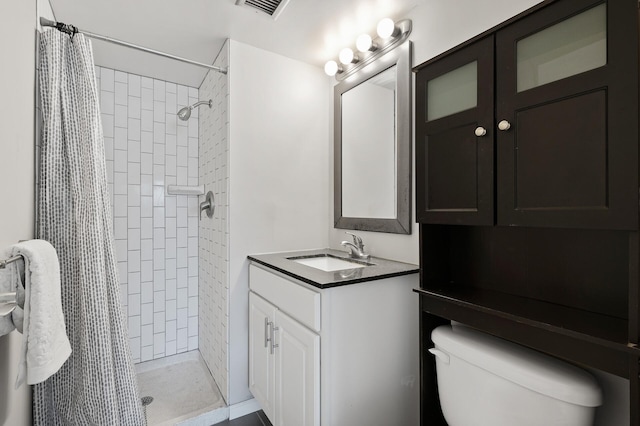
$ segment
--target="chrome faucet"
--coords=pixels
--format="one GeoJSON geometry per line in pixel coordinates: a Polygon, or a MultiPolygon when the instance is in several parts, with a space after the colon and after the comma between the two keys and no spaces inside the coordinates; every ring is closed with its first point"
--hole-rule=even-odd
{"type": "Polygon", "coordinates": [[[349,232],[345,232],[353,237],[353,243],[346,241],[342,241],[341,244],[343,246],[349,248],[349,256],[354,259],[367,260],[370,258],[370,255],[364,252],[364,245],[362,239],[357,235],[349,232]]]}

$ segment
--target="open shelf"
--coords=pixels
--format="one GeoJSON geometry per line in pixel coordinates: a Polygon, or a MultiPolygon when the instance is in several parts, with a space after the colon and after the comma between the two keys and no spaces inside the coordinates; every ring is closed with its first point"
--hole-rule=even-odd
{"type": "Polygon", "coordinates": [[[625,378],[629,374],[627,368],[621,368],[625,363],[614,362],[625,359],[634,350],[628,346],[628,320],[537,300],[494,291],[471,288],[443,286],[439,288],[419,289],[413,290],[421,295],[421,305],[424,312],[460,322],[547,353],[607,371],[625,378]]]}

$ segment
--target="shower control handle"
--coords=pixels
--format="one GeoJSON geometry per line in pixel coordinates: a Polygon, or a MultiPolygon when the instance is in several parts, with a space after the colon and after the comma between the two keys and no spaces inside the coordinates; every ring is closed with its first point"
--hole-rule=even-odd
{"type": "Polygon", "coordinates": [[[200,205],[200,217],[202,217],[202,212],[205,211],[208,218],[212,218],[215,210],[214,200],[215,201],[212,191],[208,191],[205,198],[205,201],[201,202],[200,205]]]}

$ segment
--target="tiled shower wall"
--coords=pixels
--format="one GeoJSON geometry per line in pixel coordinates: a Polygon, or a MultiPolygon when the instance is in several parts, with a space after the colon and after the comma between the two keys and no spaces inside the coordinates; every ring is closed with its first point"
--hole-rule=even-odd
{"type": "MultiPolygon", "coordinates": [[[[203,100],[213,99],[213,108],[202,108],[200,112],[200,155],[199,166],[200,182],[205,184],[206,191],[212,190],[215,197],[215,213],[213,218],[203,218],[199,226],[200,252],[200,351],[226,401],[228,401],[228,362],[227,358],[229,313],[228,304],[229,227],[228,222],[229,200],[229,174],[228,113],[228,75],[210,70],[200,88],[200,95],[203,100]]],[[[215,62],[216,66],[228,68],[228,40],[215,62]]]]}
{"type": "Polygon", "coordinates": [[[194,196],[166,196],[166,184],[198,185],[198,112],[194,110],[189,121],[185,122],[177,119],[176,112],[181,108],[198,100],[198,89],[96,66],[105,144],[109,186],[111,191],[116,249],[121,288],[121,299],[127,316],[132,354],[135,362],[146,361],[198,348],[198,199],[194,196]]]}

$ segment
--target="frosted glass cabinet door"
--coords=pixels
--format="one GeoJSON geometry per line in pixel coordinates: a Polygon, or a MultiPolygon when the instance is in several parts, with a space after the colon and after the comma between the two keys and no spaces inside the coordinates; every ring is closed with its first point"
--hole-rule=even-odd
{"type": "Polygon", "coordinates": [[[627,0],[587,1],[559,1],[499,31],[496,37],[496,122],[510,123],[502,130],[496,128],[497,194],[497,224],[504,225],[579,228],[638,229],[638,181],[628,177],[637,175],[638,139],[637,119],[638,69],[637,52],[630,54],[627,41],[638,37],[637,21],[626,18],[637,13],[637,2],[627,0]]]}
{"type": "Polygon", "coordinates": [[[493,80],[493,37],[488,37],[432,63],[419,71],[416,78],[417,99],[425,99],[416,103],[416,158],[419,165],[416,170],[418,182],[417,201],[417,220],[422,223],[493,225],[493,80]]]}

